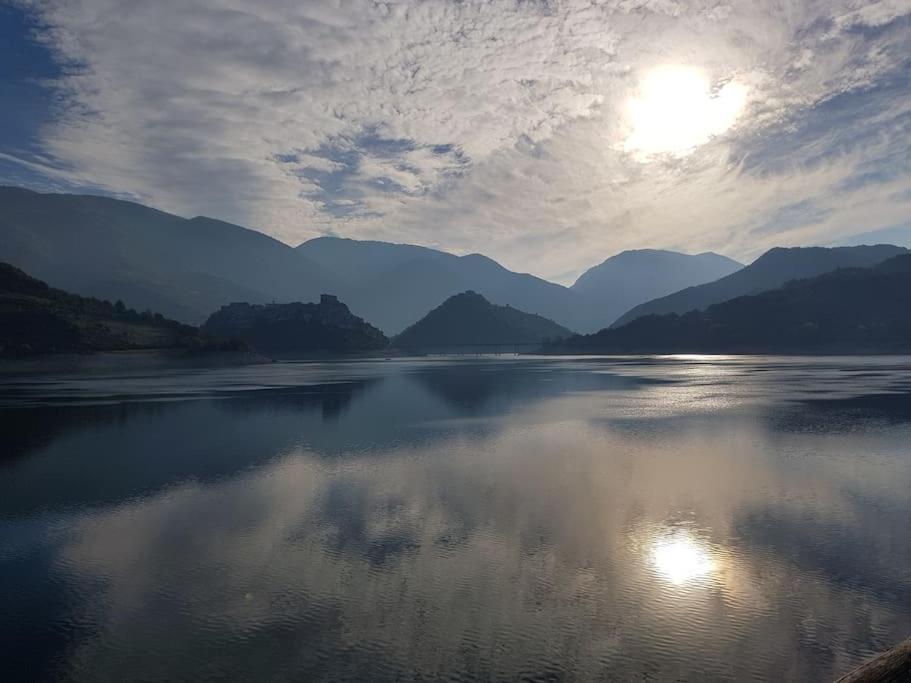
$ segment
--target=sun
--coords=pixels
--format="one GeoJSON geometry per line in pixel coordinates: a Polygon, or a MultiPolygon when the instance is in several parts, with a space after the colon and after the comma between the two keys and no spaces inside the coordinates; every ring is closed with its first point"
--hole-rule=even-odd
{"type": "Polygon", "coordinates": [[[641,80],[637,92],[627,101],[627,114],[630,131],[623,144],[623,149],[642,160],[658,155],[684,156],[716,136],[728,130],[740,116],[746,101],[747,87],[733,79],[715,89],[704,71],[696,67],[678,66],[662,66],[647,72],[641,80]]]}

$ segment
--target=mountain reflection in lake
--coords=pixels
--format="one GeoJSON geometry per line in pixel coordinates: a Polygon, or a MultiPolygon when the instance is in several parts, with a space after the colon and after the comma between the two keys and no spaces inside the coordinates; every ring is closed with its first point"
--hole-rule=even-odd
{"type": "Polygon", "coordinates": [[[53,376],[0,376],[0,581],[0,639],[4,680],[192,680],[229,678],[247,680],[592,680],[831,679],[911,631],[911,358],[789,359],[680,357],[655,359],[472,359],[283,364],[207,370],[100,367],[53,376]]]}

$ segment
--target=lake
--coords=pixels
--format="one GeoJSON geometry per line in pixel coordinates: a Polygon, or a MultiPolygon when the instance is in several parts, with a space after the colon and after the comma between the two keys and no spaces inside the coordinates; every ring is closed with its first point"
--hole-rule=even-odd
{"type": "Polygon", "coordinates": [[[203,368],[143,360],[94,357],[47,374],[0,374],[0,649],[3,680],[466,680],[830,680],[911,633],[911,357],[785,358],[737,357],[586,358],[480,357],[311,362],[203,368]]]}

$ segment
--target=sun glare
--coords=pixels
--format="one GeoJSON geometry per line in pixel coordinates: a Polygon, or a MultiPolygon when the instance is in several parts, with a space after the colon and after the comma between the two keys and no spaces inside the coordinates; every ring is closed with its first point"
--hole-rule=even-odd
{"type": "Polygon", "coordinates": [[[715,564],[707,550],[693,538],[687,534],[678,534],[657,540],[652,549],[652,560],[655,568],[662,576],[675,585],[683,585],[711,573],[715,569],[715,564]]]}
{"type": "Polygon", "coordinates": [[[746,100],[747,88],[741,83],[730,81],[714,91],[706,73],[696,67],[667,66],[654,69],[644,76],[636,93],[627,103],[630,133],[623,144],[623,149],[643,159],[662,154],[682,156],[727,130],[733,125],[743,109],[746,100]]]}

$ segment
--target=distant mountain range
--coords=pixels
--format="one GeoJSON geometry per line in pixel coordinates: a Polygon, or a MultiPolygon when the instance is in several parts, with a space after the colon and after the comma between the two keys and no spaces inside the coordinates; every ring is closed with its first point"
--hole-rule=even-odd
{"type": "Polygon", "coordinates": [[[0,258],[60,287],[87,296],[123,300],[135,308],[156,310],[183,322],[198,324],[223,305],[233,302],[259,303],[313,301],[322,293],[334,293],[349,304],[353,312],[390,334],[397,333],[455,294],[472,288],[493,302],[545,316],[574,331],[591,332],[609,324],[627,307],[643,302],[668,288],[708,281],[733,263],[716,255],[687,256],[649,250],[607,260],[569,288],[526,274],[512,272],[482,254],[459,256],[424,247],[328,237],[314,239],[294,248],[256,231],[204,217],[186,219],[127,201],[94,196],[37,193],[20,188],[0,187],[0,258]],[[668,273],[667,259],[676,257],[689,264],[679,277],[668,273]],[[621,272],[626,286],[620,294],[612,272],[621,272]]]}
{"type": "Polygon", "coordinates": [[[187,323],[198,324],[221,305],[234,301],[254,302],[315,300],[331,278],[322,269],[286,245],[261,233],[207,218],[184,219],[134,203],[94,196],[41,194],[16,188],[0,188],[0,258],[56,286],[84,295],[113,300],[121,299],[134,308],[156,310],[187,323]]]}
{"type": "Polygon", "coordinates": [[[526,313],[512,307],[494,305],[481,295],[472,290],[451,297],[420,320],[393,339],[393,347],[408,350],[442,349],[446,348],[528,344],[563,338],[571,335],[570,331],[554,322],[538,315],[526,313]]]}
{"type": "Polygon", "coordinates": [[[154,310],[185,323],[199,324],[221,307],[236,301],[256,305],[313,301],[326,292],[337,295],[350,306],[351,312],[392,336],[418,321],[453,295],[472,289],[491,304],[541,316],[568,330],[584,333],[623,325],[643,315],[685,312],[780,287],[790,280],[811,277],[840,268],[872,266],[908,250],[890,245],[826,248],[775,248],[746,266],[714,253],[688,255],[659,250],[637,250],[620,253],[583,273],[571,288],[513,271],[480,254],[460,256],[420,246],[324,237],[310,240],[294,248],[258,232],[209,218],[185,219],[130,202],[95,196],[41,194],[18,188],[0,188],[0,261],[7,261],[55,285],[88,297],[124,301],[129,308],[154,310]]]}
{"type": "Polygon", "coordinates": [[[891,244],[911,248],[911,224],[906,224],[859,233],[847,238],[843,238],[828,246],[853,246],[867,244],[891,244]]]}
{"type": "Polygon", "coordinates": [[[873,266],[897,255],[908,253],[907,249],[890,245],[827,248],[817,247],[785,248],[773,248],[748,266],[710,283],[689,287],[675,293],[636,306],[616,320],[612,327],[619,327],[641,316],[654,314],[675,313],[682,314],[692,310],[699,310],[723,301],[780,287],[790,280],[811,277],[841,268],[873,266]]]}
{"type": "Polygon", "coordinates": [[[645,249],[626,251],[611,257],[600,264],[584,272],[570,288],[597,303],[608,319],[615,320],[638,304],[673,293],[690,286],[703,284],[719,279],[743,268],[743,264],[721,255],[710,252],[693,255],[664,250],[645,249]]]}
{"type": "Polygon", "coordinates": [[[138,312],[122,304],[82,297],[51,287],[8,264],[0,263],[0,356],[56,352],[77,352],[111,350],[182,348],[189,349],[218,348],[216,344],[202,338],[197,329],[149,312],[138,312]]]}
{"type": "Polygon", "coordinates": [[[549,348],[553,352],[609,353],[911,353],[911,254],[903,254],[868,268],[845,268],[806,279],[793,281],[784,286],[754,295],[739,297],[682,315],[676,313],[638,317],[627,324],[590,335],[573,337],[549,348]]]}
{"type": "MultiPolygon", "coordinates": [[[[546,352],[566,353],[911,353],[911,253],[904,253],[867,268],[842,268],[753,295],[742,296],[683,314],[652,314],[636,318],[628,324],[589,335],[576,335],[551,320],[507,306],[497,306],[472,290],[451,297],[393,340],[393,345],[408,352],[474,346],[501,346],[544,343],[546,352]]],[[[231,304],[214,313],[201,331],[158,314],[133,310],[122,303],[79,296],[51,287],[8,264],[0,264],[0,356],[67,351],[178,348],[194,350],[246,349],[240,341],[272,356],[312,352],[343,353],[384,349],[389,341],[379,330],[357,317],[333,296],[324,295],[318,304],[231,304]]]]}
{"type": "Polygon", "coordinates": [[[340,280],[337,291],[353,310],[383,329],[395,333],[415,322],[450,296],[468,289],[475,290],[497,304],[509,305],[554,319],[573,329],[581,330],[602,328],[610,318],[601,313],[593,302],[560,285],[526,274],[512,272],[481,254],[459,256],[423,247],[328,237],[321,237],[301,244],[296,250],[335,273],[340,280]]]}
{"type": "Polygon", "coordinates": [[[591,331],[604,327],[634,305],[687,286],[710,281],[742,267],[738,262],[710,252],[694,256],[659,250],[644,250],[624,252],[587,271],[570,289],[530,275],[511,272],[494,261],[479,254],[460,256],[422,247],[327,237],[321,237],[301,244],[297,249],[310,259],[340,276],[344,282],[339,291],[352,308],[386,330],[400,330],[454,293],[471,289],[492,301],[544,316],[574,330],[591,331]]]}
{"type": "Polygon", "coordinates": [[[304,353],[348,353],[377,350],[386,347],[388,340],[381,331],[352,314],[346,305],[329,295],[323,295],[318,303],[300,303],[253,305],[246,303],[231,303],[212,314],[202,328],[205,333],[215,337],[241,339],[258,351],[273,356],[294,355],[304,353]]]}

